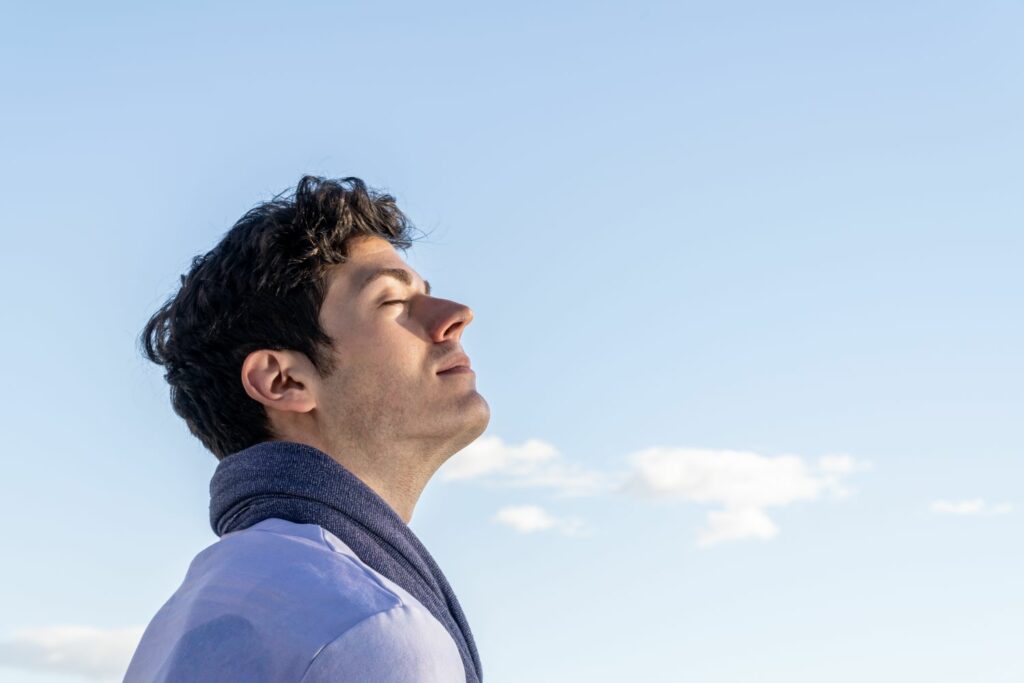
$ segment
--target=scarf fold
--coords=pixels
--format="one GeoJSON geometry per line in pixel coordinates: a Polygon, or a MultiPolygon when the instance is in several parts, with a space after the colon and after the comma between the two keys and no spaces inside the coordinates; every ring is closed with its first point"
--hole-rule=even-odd
{"type": "Polygon", "coordinates": [[[218,464],[210,483],[210,523],[217,536],[249,527],[268,518],[279,518],[299,523],[317,524],[334,534],[351,548],[363,562],[413,595],[444,625],[457,645],[464,664],[467,683],[481,683],[482,675],[478,653],[468,624],[452,588],[431,555],[410,528],[387,502],[360,479],[321,450],[305,444],[286,441],[266,441],[229,455],[218,464]]]}

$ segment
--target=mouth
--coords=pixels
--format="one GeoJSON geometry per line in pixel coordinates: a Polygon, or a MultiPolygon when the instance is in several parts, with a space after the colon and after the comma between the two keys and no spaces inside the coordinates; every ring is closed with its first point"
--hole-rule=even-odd
{"type": "Polygon", "coordinates": [[[472,372],[470,360],[465,353],[457,352],[446,359],[442,364],[444,369],[435,373],[439,375],[446,374],[458,374],[466,372],[472,372]]]}
{"type": "Polygon", "coordinates": [[[466,366],[456,366],[447,370],[436,373],[439,375],[468,374],[475,374],[473,370],[466,366]]]}

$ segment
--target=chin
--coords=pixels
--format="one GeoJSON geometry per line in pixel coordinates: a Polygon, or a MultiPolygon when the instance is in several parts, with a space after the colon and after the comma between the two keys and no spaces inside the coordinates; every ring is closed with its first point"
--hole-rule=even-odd
{"type": "Polygon", "coordinates": [[[481,405],[480,417],[476,424],[476,428],[475,433],[471,440],[474,440],[483,434],[489,424],[491,415],[490,407],[486,400],[481,395],[477,394],[481,405]]]}
{"type": "Polygon", "coordinates": [[[451,442],[451,453],[453,454],[463,449],[482,435],[486,430],[490,421],[490,406],[481,395],[474,392],[474,399],[471,406],[467,406],[460,410],[457,429],[457,434],[453,435],[451,442]]]}

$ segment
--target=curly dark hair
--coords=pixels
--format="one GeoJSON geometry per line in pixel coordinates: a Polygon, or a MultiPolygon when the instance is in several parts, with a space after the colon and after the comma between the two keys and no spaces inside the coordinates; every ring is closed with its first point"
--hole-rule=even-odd
{"type": "Polygon", "coordinates": [[[241,381],[241,367],[248,354],[257,349],[296,350],[306,354],[323,378],[335,371],[331,354],[332,340],[319,325],[319,314],[326,292],[326,275],[329,267],[346,262],[350,236],[378,236],[405,252],[412,244],[412,224],[398,208],[392,196],[368,188],[360,178],[327,179],[306,174],[289,195],[287,190],[247,211],[208,253],[193,258],[189,272],[181,277],[181,287],[148,321],[138,340],[146,357],[165,368],[173,410],[185,420],[190,430],[218,460],[254,444],[275,438],[264,406],[246,393],[241,381]]]}

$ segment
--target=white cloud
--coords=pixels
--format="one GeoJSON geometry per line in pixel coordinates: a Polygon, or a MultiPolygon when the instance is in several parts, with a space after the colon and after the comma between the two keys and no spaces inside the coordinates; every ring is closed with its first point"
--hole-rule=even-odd
{"type": "Polygon", "coordinates": [[[852,491],[842,486],[842,479],[854,472],[870,468],[868,464],[844,455],[822,456],[812,466],[796,455],[765,456],[754,452],[693,448],[652,448],[630,454],[627,458],[632,468],[632,475],[624,487],[625,492],[643,499],[692,502],[719,505],[721,509],[708,511],[706,527],[699,532],[698,545],[703,547],[724,541],[757,538],[766,540],[775,537],[780,531],[763,509],[773,506],[784,506],[800,501],[818,499],[824,492],[838,498],[849,496],[852,491]]]}
{"type": "Polygon", "coordinates": [[[577,518],[557,518],[538,506],[534,505],[521,505],[517,506],[507,506],[500,509],[492,519],[497,522],[509,526],[522,534],[553,530],[568,536],[574,536],[585,535],[583,521],[577,518]]]}
{"type": "Polygon", "coordinates": [[[123,677],[133,654],[142,637],[145,627],[133,627],[105,629],[73,625],[59,625],[50,627],[15,630],[13,635],[0,641],[0,665],[34,671],[74,674],[99,681],[120,681],[123,677]]]}
{"type": "Polygon", "coordinates": [[[442,478],[450,480],[476,478],[488,474],[524,475],[558,458],[558,452],[553,446],[537,439],[530,439],[520,446],[507,445],[498,436],[482,436],[447,461],[441,470],[442,478]]]}
{"type": "MultiPolygon", "coordinates": [[[[844,454],[829,454],[810,461],[795,455],[766,456],[750,451],[691,448],[652,448],[628,454],[625,468],[615,471],[597,470],[566,461],[554,446],[534,438],[518,446],[507,444],[496,436],[483,436],[450,459],[438,472],[442,481],[474,481],[518,487],[547,488],[557,496],[630,495],[644,500],[700,503],[718,506],[707,514],[705,527],[698,532],[697,545],[703,547],[730,540],[774,538],[780,531],[765,509],[824,497],[846,498],[855,492],[845,484],[851,475],[870,468],[870,464],[844,454]]],[[[495,519],[525,533],[554,527],[555,519],[534,505],[505,508],[495,519]]]]}
{"type": "Polygon", "coordinates": [[[698,547],[704,547],[725,541],[752,538],[768,540],[777,535],[779,529],[761,509],[754,507],[739,507],[716,511],[709,511],[707,528],[700,531],[698,537],[698,547]]]}
{"type": "Polygon", "coordinates": [[[1008,514],[1012,509],[1011,503],[990,504],[981,498],[957,501],[936,500],[929,505],[932,512],[940,514],[965,515],[993,515],[1008,514]]]}
{"type": "Polygon", "coordinates": [[[482,436],[448,460],[437,473],[443,481],[467,480],[474,479],[516,487],[552,488],[559,497],[590,496],[610,492],[621,486],[623,475],[584,468],[577,464],[564,462],[562,456],[552,445],[537,439],[531,439],[518,446],[506,444],[498,436],[482,436]]]}
{"type": "Polygon", "coordinates": [[[848,455],[831,454],[819,457],[817,462],[820,475],[824,481],[825,487],[831,491],[836,497],[844,498],[856,493],[854,489],[844,486],[841,481],[842,478],[854,473],[871,469],[871,464],[864,461],[859,461],[848,455]]]}

